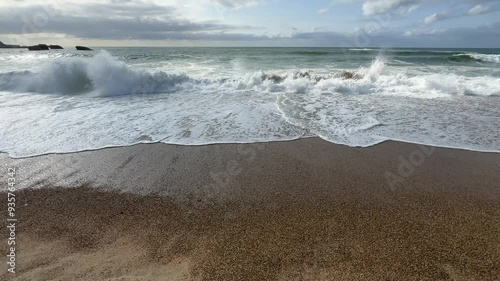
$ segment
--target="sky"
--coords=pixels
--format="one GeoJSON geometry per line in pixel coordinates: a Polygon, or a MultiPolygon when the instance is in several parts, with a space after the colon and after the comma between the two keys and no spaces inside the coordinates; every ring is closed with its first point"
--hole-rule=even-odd
{"type": "Polygon", "coordinates": [[[500,48],[500,0],[299,0],[86,0],[0,0],[0,42],[25,45],[42,43],[69,46],[79,45],[96,46],[230,46],[311,47],[443,47],[470,48],[500,48]]]}

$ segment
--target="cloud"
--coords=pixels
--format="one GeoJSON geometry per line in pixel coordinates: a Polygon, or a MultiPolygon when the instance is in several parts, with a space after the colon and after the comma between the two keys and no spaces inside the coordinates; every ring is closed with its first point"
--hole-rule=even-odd
{"type": "MultiPolygon", "coordinates": [[[[480,15],[494,12],[498,11],[498,7],[494,8],[490,6],[484,6],[480,4],[470,8],[462,5],[450,10],[432,14],[428,16],[424,19],[424,23],[427,25],[440,21],[442,21],[450,19],[454,19],[463,17],[480,15]]],[[[478,0],[485,2],[489,2],[492,0],[478,0]]]]}
{"type": "Polygon", "coordinates": [[[296,33],[288,38],[280,38],[280,40],[287,40],[298,46],[302,42],[315,46],[327,46],[356,48],[375,47],[453,47],[459,46],[464,48],[495,47],[500,45],[500,22],[489,25],[483,25],[473,28],[449,28],[415,29],[409,30],[403,33],[399,32],[380,32],[368,34],[360,31],[351,34],[335,32],[302,32],[296,33]]]}
{"type": "Polygon", "coordinates": [[[225,24],[217,21],[194,21],[182,18],[177,12],[176,8],[172,6],[160,6],[147,2],[135,2],[133,4],[113,6],[109,4],[84,4],[73,8],[72,12],[59,10],[52,6],[37,5],[17,7],[14,12],[10,9],[0,7],[0,34],[28,34],[45,33],[64,34],[79,38],[90,39],[131,40],[177,40],[181,39],[192,40],[242,40],[243,38],[254,39],[255,35],[247,33],[251,30],[258,30],[258,28],[225,24]],[[112,9],[113,13],[109,13],[112,9]]]}
{"type": "MultiPolygon", "coordinates": [[[[444,28],[431,28],[431,23],[461,16],[470,16],[497,11],[495,1],[487,0],[474,0],[473,6],[470,1],[460,0],[461,5],[449,6],[447,10],[430,15],[424,21],[426,25],[416,22],[412,26],[417,28],[404,28],[393,24],[388,28],[376,28],[365,22],[364,28],[352,33],[344,31],[336,33],[333,24],[320,28],[312,28],[320,25],[316,23],[282,31],[271,24],[266,28],[225,21],[223,17],[216,19],[204,16],[203,11],[208,3],[234,9],[266,2],[262,0],[231,1],[227,0],[203,0],[204,5],[197,5],[199,1],[183,0],[116,0],[98,1],[65,0],[64,5],[56,6],[57,1],[27,0],[22,1],[2,0],[0,7],[0,35],[19,38],[32,43],[51,43],[49,39],[66,38],[67,42],[80,39],[108,41],[116,45],[140,42],[147,40],[149,44],[178,44],[242,46],[340,46],[349,45],[355,47],[397,46],[408,47],[484,47],[500,45],[500,34],[495,28],[500,29],[500,24],[486,25],[476,28],[462,29],[444,28]]],[[[409,12],[417,6],[431,0],[341,0],[351,2],[356,2],[363,7],[365,14],[374,15],[385,12],[409,12]]],[[[334,10],[327,5],[315,12],[322,13],[334,10]]],[[[346,29],[352,30],[353,26],[346,29]]]]}
{"type": "Polygon", "coordinates": [[[330,10],[330,8],[328,7],[324,7],[326,8],[322,8],[317,11],[318,14],[321,15],[328,13],[330,10]]]}
{"type": "MultiPolygon", "coordinates": [[[[362,2],[362,8],[364,16],[371,16],[394,12],[398,12],[403,14],[407,14],[412,12],[421,6],[425,3],[445,2],[442,0],[335,0],[334,3],[353,3],[362,2]]],[[[456,12],[452,13],[447,11],[436,13],[427,17],[427,22],[430,23],[458,16],[471,15],[477,15],[489,13],[497,11],[498,9],[491,6],[486,6],[482,4],[478,4],[471,8],[469,5],[470,2],[491,3],[495,3],[497,0],[457,0],[450,6],[455,8],[458,7],[462,8],[460,13],[456,12]],[[467,11],[463,11],[463,6],[464,7],[468,7],[467,11]]]]}
{"type": "Polygon", "coordinates": [[[400,41],[412,46],[433,47],[455,47],[459,46],[462,48],[494,48],[500,44],[500,22],[486,25],[482,25],[474,28],[460,28],[442,29],[420,30],[412,30],[404,34],[406,39],[400,41]]]}
{"type": "Polygon", "coordinates": [[[226,8],[238,8],[251,6],[265,2],[267,0],[209,0],[226,8]]]}
{"type": "Polygon", "coordinates": [[[449,18],[450,17],[448,13],[446,12],[439,12],[441,13],[436,13],[429,16],[424,19],[424,23],[427,25],[431,24],[437,21],[441,21],[449,18]]]}
{"type": "Polygon", "coordinates": [[[362,6],[364,15],[367,16],[382,14],[398,10],[401,12],[406,14],[411,12],[418,8],[423,0],[366,0],[362,6]]]}
{"type": "Polygon", "coordinates": [[[369,16],[383,14],[398,11],[403,14],[407,14],[415,10],[424,2],[430,0],[334,0],[333,3],[346,4],[362,2],[362,8],[364,16],[369,16]]]}
{"type": "Polygon", "coordinates": [[[149,2],[125,0],[112,0],[109,3],[89,4],[84,3],[82,4],[70,6],[72,11],[77,12],[81,15],[92,15],[92,17],[104,16],[109,17],[111,14],[111,17],[134,17],[141,16],[139,17],[152,16],[161,16],[172,15],[177,9],[173,6],[164,6],[149,2]]]}
{"type": "Polygon", "coordinates": [[[416,29],[412,29],[410,30],[409,30],[404,33],[403,32],[403,36],[411,37],[412,36],[417,36],[434,35],[446,32],[448,30],[446,29],[434,29],[428,30],[416,29]]]}
{"type": "MultiPolygon", "coordinates": [[[[293,34],[289,39],[297,45],[301,42],[307,42],[314,46],[327,46],[360,48],[371,47],[454,47],[459,46],[465,48],[494,47],[500,45],[500,22],[488,25],[483,25],[473,28],[427,28],[413,29],[402,33],[397,31],[387,32],[368,33],[360,31],[351,34],[335,32],[301,32],[293,34]]],[[[282,41],[287,38],[281,38],[282,41]]]]}
{"type": "Polygon", "coordinates": [[[494,10],[490,7],[486,7],[482,5],[476,5],[467,12],[470,15],[476,15],[485,14],[493,11],[494,10]]]}

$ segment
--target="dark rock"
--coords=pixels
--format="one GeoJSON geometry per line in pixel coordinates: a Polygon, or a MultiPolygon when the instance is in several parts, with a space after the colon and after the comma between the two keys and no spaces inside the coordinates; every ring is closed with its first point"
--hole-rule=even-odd
{"type": "Polygon", "coordinates": [[[305,78],[310,79],[311,77],[310,73],[307,71],[305,72],[299,71],[294,74],[294,79],[303,78],[305,78]]]}
{"type": "Polygon", "coordinates": [[[52,49],[62,49],[64,48],[59,45],[49,45],[49,48],[52,49]]]}
{"type": "Polygon", "coordinates": [[[350,71],[345,71],[345,70],[340,73],[340,78],[345,79],[351,79],[358,80],[363,78],[363,76],[357,73],[350,71]]]}
{"type": "Polygon", "coordinates": [[[264,80],[270,80],[274,82],[275,83],[281,83],[285,78],[275,74],[270,75],[264,74],[262,74],[261,79],[264,80]]]}
{"type": "Polygon", "coordinates": [[[76,46],[76,49],[82,51],[91,51],[93,50],[87,47],[81,46],[76,46]]]}
{"type": "Polygon", "coordinates": [[[38,51],[49,50],[49,46],[48,46],[44,44],[37,44],[39,45],[30,46],[27,48],[31,51],[38,51]]]}
{"type": "Polygon", "coordinates": [[[354,73],[349,71],[343,71],[340,73],[340,77],[343,79],[352,79],[354,77],[354,73]]]}
{"type": "Polygon", "coordinates": [[[0,48],[21,48],[21,46],[19,45],[12,45],[4,44],[4,43],[0,41],[0,48]]]}
{"type": "Polygon", "coordinates": [[[274,74],[273,74],[267,78],[271,80],[275,83],[281,83],[285,78],[282,77],[278,75],[274,74]]]}

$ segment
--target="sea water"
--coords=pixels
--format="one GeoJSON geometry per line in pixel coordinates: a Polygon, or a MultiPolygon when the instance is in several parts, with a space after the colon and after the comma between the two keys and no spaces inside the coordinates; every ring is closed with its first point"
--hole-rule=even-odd
{"type": "Polygon", "coordinates": [[[217,143],[244,143],[292,140],[315,135],[331,142],[351,146],[368,147],[387,140],[393,140],[481,151],[500,152],[500,49],[359,49],[325,48],[96,48],[95,51],[56,50],[32,52],[22,49],[0,49],[0,150],[15,158],[51,153],[63,153],[148,142],[159,142],[187,145],[199,145],[217,143]]]}

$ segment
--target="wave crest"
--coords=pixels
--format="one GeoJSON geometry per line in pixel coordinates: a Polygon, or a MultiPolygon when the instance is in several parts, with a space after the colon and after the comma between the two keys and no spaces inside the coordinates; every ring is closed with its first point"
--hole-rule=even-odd
{"type": "Polygon", "coordinates": [[[500,55],[498,54],[479,54],[471,53],[473,54],[468,54],[468,55],[477,60],[479,60],[489,62],[500,63],[500,55]]]}
{"type": "Polygon", "coordinates": [[[465,54],[460,54],[454,55],[451,59],[455,61],[461,61],[465,62],[470,61],[480,61],[485,62],[500,63],[500,55],[498,54],[489,54],[471,53],[467,53],[465,54]]]}
{"type": "Polygon", "coordinates": [[[185,82],[196,82],[185,74],[169,74],[162,71],[151,73],[145,70],[131,68],[121,61],[114,58],[106,51],[102,51],[91,59],[77,58],[67,58],[55,61],[43,67],[38,72],[25,71],[0,74],[0,90],[21,92],[72,94],[91,93],[101,96],[108,96],[151,93],[160,93],[176,91],[185,82]]]}
{"type": "Polygon", "coordinates": [[[295,92],[302,93],[325,92],[348,95],[381,94],[421,97],[438,97],[458,95],[487,96],[500,96],[500,90],[497,78],[488,76],[478,77],[466,77],[449,73],[422,73],[418,75],[411,75],[403,73],[385,72],[386,60],[380,56],[375,59],[369,67],[362,67],[356,70],[348,70],[317,73],[310,71],[293,71],[285,73],[268,73],[261,71],[247,74],[240,77],[232,77],[220,79],[195,79],[185,74],[172,74],[161,71],[155,72],[132,68],[125,63],[116,59],[107,52],[103,51],[91,58],[65,58],[59,59],[43,67],[38,72],[20,71],[0,74],[0,91],[44,93],[56,93],[66,95],[89,94],[97,96],[112,96],[133,94],[164,93],[196,89],[200,92],[233,92],[243,90],[251,90],[263,93],[295,92]]]}

